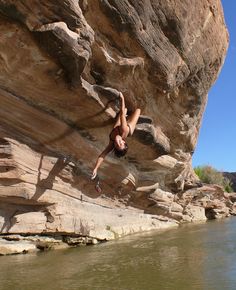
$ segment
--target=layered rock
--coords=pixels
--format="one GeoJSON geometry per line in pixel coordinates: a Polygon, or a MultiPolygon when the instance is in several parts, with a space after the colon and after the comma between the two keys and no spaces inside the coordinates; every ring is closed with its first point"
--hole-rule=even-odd
{"type": "Polygon", "coordinates": [[[1,31],[0,58],[1,71],[0,76],[0,162],[0,227],[2,233],[60,233],[81,235],[107,239],[138,231],[175,226],[177,220],[195,220],[197,209],[189,209],[179,201],[178,194],[199,186],[198,179],[192,170],[191,157],[195,148],[209,89],[215,81],[223,64],[228,44],[228,35],[223,16],[220,0],[201,0],[190,4],[186,1],[165,1],[99,0],[33,1],[0,0],[0,27],[1,31]],[[96,192],[90,174],[96,159],[108,142],[108,135],[116,116],[115,93],[108,93],[107,87],[123,92],[129,112],[140,106],[143,115],[140,119],[133,137],[128,141],[130,149],[126,157],[121,161],[110,155],[100,170],[101,193],[96,192]]]}

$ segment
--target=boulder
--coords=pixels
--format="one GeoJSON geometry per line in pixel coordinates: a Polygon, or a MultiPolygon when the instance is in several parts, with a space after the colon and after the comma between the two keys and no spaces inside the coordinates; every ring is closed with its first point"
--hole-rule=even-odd
{"type": "Polygon", "coordinates": [[[236,193],[230,193],[228,196],[228,197],[233,203],[236,202],[236,193]]]}
{"type": "Polygon", "coordinates": [[[202,222],[207,220],[206,214],[205,213],[205,209],[203,207],[191,205],[189,205],[185,207],[184,212],[184,221],[198,222],[202,222]]]}

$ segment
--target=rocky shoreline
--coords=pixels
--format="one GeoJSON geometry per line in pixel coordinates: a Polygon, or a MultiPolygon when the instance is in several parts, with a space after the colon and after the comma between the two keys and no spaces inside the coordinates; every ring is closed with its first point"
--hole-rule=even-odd
{"type": "Polygon", "coordinates": [[[111,218],[109,225],[106,225],[106,229],[98,224],[96,226],[96,230],[90,230],[87,235],[72,233],[47,232],[37,233],[26,233],[18,231],[18,233],[8,233],[0,235],[0,255],[21,254],[58,249],[63,249],[81,246],[94,245],[112,240],[126,236],[131,234],[154,230],[163,230],[177,227],[179,223],[175,220],[162,216],[148,215],[137,213],[132,217],[130,214],[124,217],[126,221],[122,221],[122,216],[120,215],[121,222],[117,222],[117,220],[111,218]]]}
{"type": "MultiPolygon", "coordinates": [[[[129,234],[153,230],[160,230],[174,228],[183,223],[189,223],[206,222],[207,220],[224,218],[236,215],[236,193],[226,193],[219,185],[205,185],[201,187],[192,189],[180,194],[175,195],[175,202],[172,201],[172,205],[168,204],[170,201],[170,196],[165,196],[163,193],[155,196],[156,200],[158,198],[157,206],[156,210],[162,211],[167,216],[152,216],[152,218],[156,218],[158,226],[153,224],[152,228],[145,227],[134,230],[130,228],[130,232],[125,232],[117,228],[113,230],[108,227],[107,230],[114,233],[110,240],[128,235],[129,234]],[[163,222],[165,226],[162,225],[163,222]]],[[[13,234],[1,234],[0,239],[0,255],[24,254],[29,253],[35,253],[40,251],[44,251],[62,249],[66,249],[83,246],[94,245],[108,241],[110,238],[102,238],[72,234],[73,235],[54,233],[47,234],[43,233],[39,234],[13,234]]]]}
{"type": "Polygon", "coordinates": [[[84,246],[89,245],[93,245],[103,242],[93,238],[89,237],[75,236],[63,236],[57,235],[59,236],[37,235],[17,235],[14,234],[10,235],[4,235],[0,236],[0,255],[24,254],[29,253],[35,253],[40,251],[44,251],[61,249],[65,249],[73,247],[84,246]]]}

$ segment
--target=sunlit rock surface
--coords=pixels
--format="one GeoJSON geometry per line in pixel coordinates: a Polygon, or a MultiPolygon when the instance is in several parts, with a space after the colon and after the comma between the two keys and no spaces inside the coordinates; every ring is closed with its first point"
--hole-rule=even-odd
{"type": "Polygon", "coordinates": [[[124,0],[40,1],[0,0],[0,122],[0,228],[2,233],[73,233],[104,239],[110,239],[130,233],[177,225],[175,221],[204,219],[203,211],[188,207],[184,201],[181,205],[179,194],[199,186],[199,182],[192,169],[191,160],[195,148],[209,89],[215,81],[223,64],[228,45],[228,36],[220,0],[182,1],[151,0],[145,1],[124,0]],[[99,173],[102,193],[95,192],[95,182],[90,181],[90,175],[97,157],[108,143],[108,136],[116,115],[115,95],[106,92],[107,87],[123,92],[129,112],[139,106],[143,111],[133,137],[128,140],[130,150],[125,158],[118,160],[111,154],[103,164],[99,173]]]}

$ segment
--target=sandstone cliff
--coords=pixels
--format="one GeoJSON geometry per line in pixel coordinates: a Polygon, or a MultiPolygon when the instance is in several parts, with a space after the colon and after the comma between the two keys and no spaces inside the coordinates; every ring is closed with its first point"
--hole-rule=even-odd
{"type": "MultiPolygon", "coordinates": [[[[204,197],[197,188],[199,184],[191,165],[191,157],[195,148],[209,89],[215,81],[223,64],[228,44],[228,35],[223,16],[220,0],[183,1],[149,0],[92,0],[36,1],[0,0],[0,63],[1,67],[0,78],[0,225],[1,233],[52,233],[75,234],[107,239],[133,232],[176,225],[175,220],[186,220],[205,219],[205,210],[202,203],[190,205],[187,201],[204,197]],[[90,174],[97,157],[107,144],[108,138],[116,113],[113,95],[106,93],[107,86],[124,93],[129,111],[139,106],[143,115],[138,124],[134,136],[128,141],[130,149],[124,160],[118,160],[111,154],[100,170],[102,193],[96,193],[90,174]],[[181,202],[181,198],[187,194],[187,198],[181,202]]],[[[209,195],[212,190],[208,188],[209,195]]]]}

